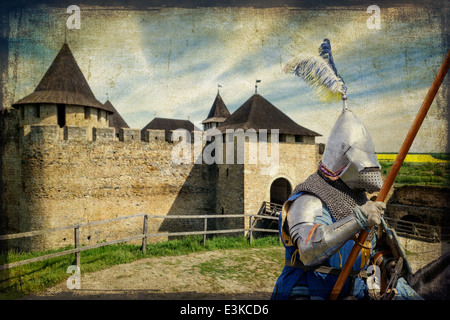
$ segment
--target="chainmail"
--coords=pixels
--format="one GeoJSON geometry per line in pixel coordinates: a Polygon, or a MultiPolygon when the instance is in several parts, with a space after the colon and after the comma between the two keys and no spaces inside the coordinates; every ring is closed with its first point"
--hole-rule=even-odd
{"type": "Polygon", "coordinates": [[[308,192],[313,194],[320,198],[327,206],[335,220],[338,221],[343,218],[352,213],[353,209],[356,205],[361,205],[368,201],[364,191],[355,191],[351,189],[341,180],[332,181],[326,178],[318,171],[307,178],[304,182],[297,185],[292,193],[293,194],[300,192],[308,192]]]}

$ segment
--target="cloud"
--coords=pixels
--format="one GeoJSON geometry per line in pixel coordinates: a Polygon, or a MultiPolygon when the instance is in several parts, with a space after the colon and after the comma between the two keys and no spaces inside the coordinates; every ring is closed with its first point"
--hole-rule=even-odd
{"type": "MultiPolygon", "coordinates": [[[[318,141],[326,140],[331,128],[341,109],[341,103],[324,105],[318,101],[311,89],[299,79],[281,72],[283,65],[294,54],[301,51],[316,55],[324,37],[331,39],[335,62],[348,87],[349,104],[374,133],[377,151],[395,151],[399,144],[399,136],[385,129],[385,123],[394,123],[403,130],[408,127],[417,109],[412,107],[420,104],[440,65],[443,56],[441,18],[439,14],[429,15],[426,8],[382,8],[382,29],[378,31],[366,29],[367,14],[365,8],[309,10],[234,8],[206,8],[192,9],[162,8],[158,11],[103,10],[99,8],[81,7],[82,29],[68,33],[68,42],[95,95],[104,103],[106,94],[131,127],[142,128],[155,116],[185,119],[189,118],[199,127],[208,113],[216,94],[218,83],[222,86],[220,92],[230,111],[234,111],[253,94],[256,79],[262,80],[258,87],[258,92],[299,124],[324,135],[318,141]]],[[[9,59],[18,61],[11,73],[18,76],[9,79],[8,92],[14,92],[17,100],[32,91],[50,64],[62,44],[54,39],[63,36],[63,28],[53,31],[54,26],[63,25],[68,16],[57,8],[41,7],[39,12],[25,12],[20,21],[28,21],[32,14],[38,21],[37,27],[13,19],[9,59]]],[[[422,129],[432,143],[417,143],[415,149],[441,151],[446,148],[446,118],[441,107],[422,129]]]]}

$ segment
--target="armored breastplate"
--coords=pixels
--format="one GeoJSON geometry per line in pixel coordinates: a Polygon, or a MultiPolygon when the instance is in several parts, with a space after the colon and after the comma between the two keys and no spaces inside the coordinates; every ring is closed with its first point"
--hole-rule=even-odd
{"type": "Polygon", "coordinates": [[[323,201],[330,211],[334,219],[338,221],[352,213],[353,209],[356,205],[361,205],[368,201],[364,191],[355,191],[351,189],[343,182],[339,179],[335,181],[326,178],[321,175],[320,170],[307,178],[304,182],[297,185],[292,194],[300,192],[305,192],[312,193],[323,201]]]}

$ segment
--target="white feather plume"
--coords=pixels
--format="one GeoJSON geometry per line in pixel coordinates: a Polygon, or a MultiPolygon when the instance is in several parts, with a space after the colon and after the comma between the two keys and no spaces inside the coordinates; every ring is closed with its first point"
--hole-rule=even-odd
{"type": "Polygon", "coordinates": [[[342,99],[342,95],[346,93],[346,88],[342,78],[337,75],[336,74],[328,63],[322,57],[302,54],[299,54],[286,63],[284,68],[284,72],[289,73],[293,73],[301,78],[313,88],[321,101],[325,103],[326,102],[338,101],[342,99]]]}

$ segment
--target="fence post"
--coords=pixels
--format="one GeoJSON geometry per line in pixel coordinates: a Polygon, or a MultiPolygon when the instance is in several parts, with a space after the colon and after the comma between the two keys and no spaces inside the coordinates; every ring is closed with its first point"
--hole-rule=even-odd
{"type": "Polygon", "coordinates": [[[145,255],[146,251],[147,239],[148,219],[148,215],[146,214],[144,215],[143,230],[142,248],[142,251],[145,255]]]}
{"type": "MultiPolygon", "coordinates": [[[[74,237],[75,247],[76,249],[79,248],[79,226],[78,226],[74,228],[74,237]]],[[[76,252],[75,255],[76,265],[79,269],[80,267],[80,252],[76,252]]]]}
{"type": "Polygon", "coordinates": [[[206,239],[207,223],[207,218],[204,218],[204,232],[205,232],[203,236],[203,245],[205,248],[206,244],[206,239]]]}
{"type": "Polygon", "coordinates": [[[250,216],[249,221],[249,233],[250,245],[254,244],[253,243],[253,238],[252,231],[253,227],[252,224],[252,220],[253,216],[250,216]]]}

